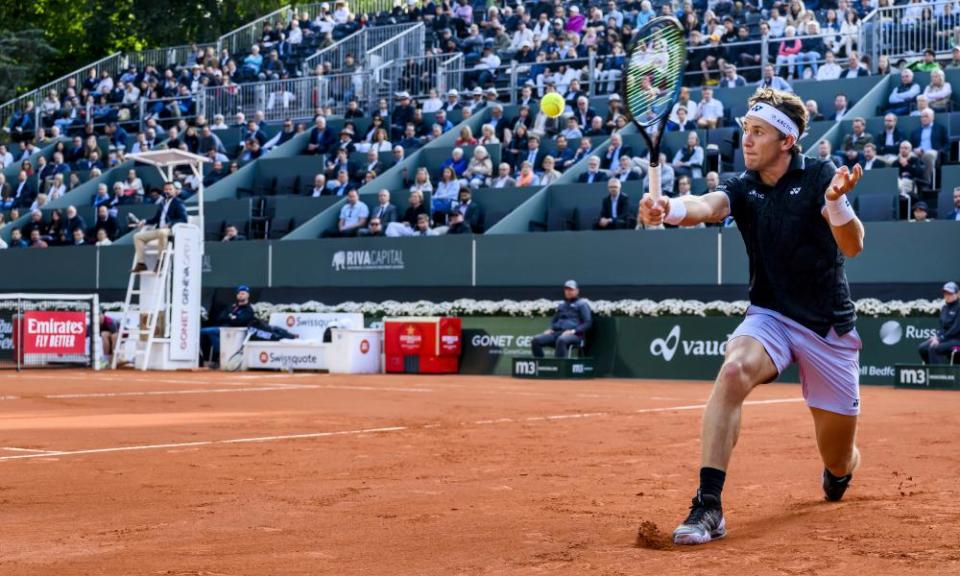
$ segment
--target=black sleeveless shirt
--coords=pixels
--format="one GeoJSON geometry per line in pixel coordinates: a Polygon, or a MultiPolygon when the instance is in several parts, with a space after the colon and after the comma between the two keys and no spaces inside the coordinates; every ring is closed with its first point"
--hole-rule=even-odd
{"type": "Polygon", "coordinates": [[[824,194],[837,169],[832,163],[795,154],[785,175],[772,187],[764,185],[756,172],[748,170],[718,186],[717,190],[727,193],[733,217],[741,233],[749,258],[751,303],[778,312],[825,337],[832,326],[840,336],[853,329],[856,317],[844,269],[845,258],[833,238],[829,224],[821,214],[825,203],[824,194]]]}

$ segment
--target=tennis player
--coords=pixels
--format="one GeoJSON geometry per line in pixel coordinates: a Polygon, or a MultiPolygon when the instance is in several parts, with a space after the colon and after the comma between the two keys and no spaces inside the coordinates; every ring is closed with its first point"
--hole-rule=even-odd
{"type": "Polygon", "coordinates": [[[743,124],[743,148],[746,171],[720,185],[714,193],[655,201],[647,194],[639,207],[644,224],[690,226],[705,222],[719,222],[732,214],[740,231],[750,260],[750,308],[727,344],[725,357],[703,417],[700,486],[688,517],[673,531],[676,544],[702,544],[726,535],[725,522],[721,505],[721,495],[731,454],[739,435],[742,403],[755,386],[773,381],[792,362],[798,363],[803,395],[813,416],[818,446],[825,467],[822,482],[827,501],[840,501],[860,460],[855,441],[860,404],[858,375],[861,341],[854,327],[855,312],[844,270],[845,257],[856,257],[863,249],[864,229],[845,195],[853,189],[862,175],[862,167],[836,169],[832,163],[802,156],[797,141],[807,126],[807,112],[802,100],[792,94],[764,88],[752,95],[743,124]]]}

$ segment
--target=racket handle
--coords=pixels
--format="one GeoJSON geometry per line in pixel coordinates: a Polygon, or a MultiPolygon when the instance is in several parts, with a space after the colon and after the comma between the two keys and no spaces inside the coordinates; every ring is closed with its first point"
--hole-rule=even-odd
{"type": "Polygon", "coordinates": [[[662,190],[661,189],[661,167],[659,162],[655,164],[651,161],[649,168],[648,175],[649,185],[648,190],[653,200],[656,201],[661,197],[662,190]]]}

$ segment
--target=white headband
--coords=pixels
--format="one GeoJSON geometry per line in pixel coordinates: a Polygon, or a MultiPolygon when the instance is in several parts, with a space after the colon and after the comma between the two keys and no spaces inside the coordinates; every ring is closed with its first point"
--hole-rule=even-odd
{"type": "Polygon", "coordinates": [[[759,102],[752,106],[747,113],[746,117],[754,117],[765,121],[773,126],[784,135],[792,135],[795,139],[799,139],[799,128],[788,116],[776,108],[764,102],[759,102]]]}

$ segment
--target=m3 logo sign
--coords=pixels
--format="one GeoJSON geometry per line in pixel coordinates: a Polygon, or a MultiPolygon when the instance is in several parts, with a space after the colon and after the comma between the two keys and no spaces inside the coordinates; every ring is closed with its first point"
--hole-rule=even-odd
{"type": "Polygon", "coordinates": [[[536,375],[537,371],[537,365],[536,361],[516,361],[514,368],[514,372],[516,375],[527,376],[531,376],[536,375]]]}
{"type": "Polygon", "coordinates": [[[900,370],[899,383],[903,385],[927,385],[929,381],[927,377],[928,373],[926,368],[905,368],[900,370]]]}

